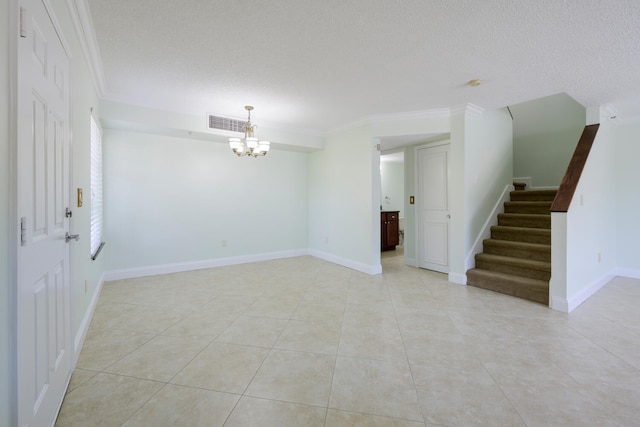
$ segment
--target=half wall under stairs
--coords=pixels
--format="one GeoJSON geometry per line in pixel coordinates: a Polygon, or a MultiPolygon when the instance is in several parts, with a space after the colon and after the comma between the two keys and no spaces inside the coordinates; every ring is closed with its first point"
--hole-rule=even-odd
{"type": "Polygon", "coordinates": [[[498,225],[491,227],[491,238],[483,241],[483,252],[475,256],[476,267],[467,272],[467,285],[481,288],[549,305],[549,282],[551,274],[551,222],[550,207],[557,193],[557,190],[522,190],[523,185],[514,182],[515,190],[510,193],[510,201],[504,204],[504,214],[498,214],[498,225]]]}

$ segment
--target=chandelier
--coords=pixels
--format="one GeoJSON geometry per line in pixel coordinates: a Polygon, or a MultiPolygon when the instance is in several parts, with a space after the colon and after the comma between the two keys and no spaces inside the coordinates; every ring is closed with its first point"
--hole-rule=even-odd
{"type": "Polygon", "coordinates": [[[254,137],[254,128],[258,126],[251,124],[251,111],[253,110],[253,106],[246,106],[244,107],[248,112],[248,119],[245,125],[244,138],[233,137],[229,138],[229,143],[230,147],[237,156],[249,156],[253,157],[264,156],[268,153],[270,146],[270,141],[259,141],[258,138],[254,137]]]}

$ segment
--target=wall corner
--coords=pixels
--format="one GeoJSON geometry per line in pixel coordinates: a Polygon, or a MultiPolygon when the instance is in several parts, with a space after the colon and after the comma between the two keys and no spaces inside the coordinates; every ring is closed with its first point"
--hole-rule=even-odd
{"type": "Polygon", "coordinates": [[[592,106],[586,108],[586,125],[600,124],[600,117],[601,111],[600,106],[592,106]]]}

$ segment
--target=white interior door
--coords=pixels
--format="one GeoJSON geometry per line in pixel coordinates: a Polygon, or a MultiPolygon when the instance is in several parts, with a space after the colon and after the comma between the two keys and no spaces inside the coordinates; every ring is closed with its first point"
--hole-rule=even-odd
{"type": "Polygon", "coordinates": [[[449,144],[421,148],[417,150],[418,188],[418,247],[419,267],[445,273],[449,273],[449,199],[448,188],[449,166],[449,144]]]}
{"type": "Polygon", "coordinates": [[[69,125],[70,110],[69,89],[69,61],[43,0],[21,0],[21,36],[18,41],[18,77],[17,206],[21,227],[17,250],[18,406],[19,425],[41,426],[52,425],[67,386],[72,362],[70,288],[70,248],[64,237],[69,230],[69,220],[66,216],[66,209],[69,205],[70,156],[69,125]]]}

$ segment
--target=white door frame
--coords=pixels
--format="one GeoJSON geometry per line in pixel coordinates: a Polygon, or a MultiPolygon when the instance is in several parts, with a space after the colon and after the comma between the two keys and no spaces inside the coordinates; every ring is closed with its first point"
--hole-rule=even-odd
{"type": "MultiPolygon", "coordinates": [[[[439,147],[437,146],[451,145],[450,139],[446,139],[416,146],[414,148],[414,191],[417,195],[419,187],[419,164],[418,151],[421,149],[439,147]]],[[[420,268],[420,249],[421,237],[419,231],[420,227],[418,226],[419,216],[418,204],[421,201],[416,201],[414,207],[414,220],[415,226],[413,231],[414,237],[414,248],[416,256],[416,267],[420,268]]],[[[448,241],[447,243],[448,247],[449,269],[451,268],[451,233],[448,233],[448,241]]],[[[447,176],[447,181],[450,181],[450,167],[447,176]]],[[[451,196],[449,193],[449,201],[451,196]]],[[[449,187],[448,190],[450,192],[449,187]]]]}
{"type": "Polygon", "coordinates": [[[17,199],[17,116],[17,89],[19,21],[19,0],[10,0],[9,9],[10,16],[9,21],[9,98],[9,204],[9,259],[8,272],[9,280],[10,316],[9,325],[11,332],[9,347],[10,385],[10,410],[9,419],[12,425],[17,425],[18,415],[17,334],[18,317],[17,304],[17,253],[20,236],[17,227],[19,221],[17,199]]]}
{"type": "MultiPolygon", "coordinates": [[[[17,425],[19,416],[18,375],[18,320],[19,316],[18,293],[18,250],[20,243],[20,230],[18,198],[18,130],[19,126],[18,103],[18,46],[20,38],[20,0],[9,0],[9,32],[9,139],[9,248],[8,285],[11,304],[9,325],[11,330],[11,337],[9,347],[9,363],[11,375],[9,379],[10,387],[10,411],[9,418],[12,424],[17,425]]],[[[70,45],[66,40],[49,0],[40,0],[47,11],[70,65],[68,72],[69,92],[68,132],[69,144],[68,156],[69,172],[68,186],[70,208],[74,211],[73,171],[73,76],[72,55],[70,45]]],[[[73,372],[77,359],[76,349],[74,343],[74,285],[75,281],[74,272],[74,246],[69,244],[69,310],[68,317],[70,336],[68,349],[71,353],[70,366],[70,373],[73,372]]],[[[71,216],[68,227],[71,235],[74,230],[74,222],[71,216]]]]}

